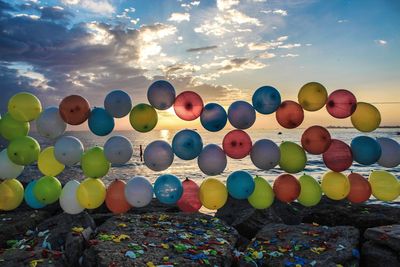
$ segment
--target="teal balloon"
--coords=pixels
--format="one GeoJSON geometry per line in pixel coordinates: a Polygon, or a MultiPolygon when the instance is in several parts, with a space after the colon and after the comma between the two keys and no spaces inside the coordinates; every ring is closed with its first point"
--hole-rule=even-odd
{"type": "Polygon", "coordinates": [[[24,199],[28,206],[34,209],[40,209],[46,206],[46,205],[38,201],[33,192],[33,189],[37,182],[37,180],[32,180],[27,186],[24,193],[24,199]]]}
{"type": "Polygon", "coordinates": [[[169,174],[165,174],[158,177],[154,184],[154,192],[156,196],[156,197],[161,203],[168,204],[175,204],[181,197],[183,193],[183,187],[181,182],[176,176],[169,174]]]}
{"type": "Polygon", "coordinates": [[[192,130],[185,129],[175,134],[175,135],[172,141],[172,148],[175,155],[184,160],[191,160],[197,157],[201,152],[203,148],[203,144],[201,136],[196,132],[192,130]]]}
{"type": "Polygon", "coordinates": [[[94,108],[91,112],[90,116],[88,120],[89,127],[92,133],[99,136],[103,136],[107,135],[113,131],[115,125],[113,117],[104,109],[102,108],[94,108]]]}
{"type": "Polygon", "coordinates": [[[355,138],[354,138],[351,143],[351,148],[353,156],[354,161],[364,165],[369,165],[373,164],[377,162],[381,156],[382,151],[381,148],[380,144],[373,138],[366,136],[359,136],[355,138]]]}
{"type": "Polygon", "coordinates": [[[252,176],[247,172],[245,171],[235,171],[228,176],[227,183],[227,188],[229,193],[233,198],[238,199],[247,199],[253,192],[255,188],[255,183],[252,176]]]}

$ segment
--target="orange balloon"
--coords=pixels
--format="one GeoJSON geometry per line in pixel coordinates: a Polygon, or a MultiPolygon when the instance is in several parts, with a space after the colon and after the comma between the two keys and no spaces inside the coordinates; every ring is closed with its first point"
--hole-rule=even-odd
{"type": "Polygon", "coordinates": [[[287,202],[288,203],[294,201],[300,195],[301,187],[299,182],[293,175],[287,174],[282,174],[274,181],[273,188],[276,198],[283,202],[287,202]]]}
{"type": "Polygon", "coordinates": [[[276,111],[276,118],[279,124],[283,127],[288,129],[292,129],[297,127],[303,122],[304,118],[304,112],[302,107],[297,103],[293,101],[289,100],[282,102],[281,104],[276,111]]]}
{"type": "Polygon", "coordinates": [[[321,154],[328,150],[329,147],[331,143],[331,137],[329,131],[323,127],[319,126],[312,126],[307,129],[304,132],[301,138],[301,142],[302,146],[308,153],[313,154],[321,154]]]}
{"type": "Polygon", "coordinates": [[[370,198],[372,191],[371,186],[367,179],[357,173],[351,173],[348,177],[350,184],[350,191],[347,197],[348,200],[354,203],[361,203],[366,201],[370,198]]]}
{"type": "Polygon", "coordinates": [[[76,95],[71,95],[64,98],[59,105],[59,109],[60,115],[65,122],[71,125],[77,125],[81,124],[87,120],[90,114],[90,106],[88,101],[84,98],[80,96],[76,95]]]}
{"type": "Polygon", "coordinates": [[[108,209],[114,213],[115,214],[124,213],[128,211],[131,207],[129,203],[126,201],[125,194],[125,187],[126,183],[124,181],[120,180],[116,180],[111,183],[107,189],[106,198],[105,202],[108,209]]]}

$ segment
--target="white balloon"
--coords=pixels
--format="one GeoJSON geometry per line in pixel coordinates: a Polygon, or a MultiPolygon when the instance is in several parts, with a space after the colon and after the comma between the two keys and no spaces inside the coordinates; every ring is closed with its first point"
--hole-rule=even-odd
{"type": "Polygon", "coordinates": [[[24,166],[13,163],[9,158],[7,153],[7,149],[5,149],[0,152],[0,179],[12,179],[16,178],[21,174],[24,169],[24,166]]]}
{"type": "Polygon", "coordinates": [[[121,118],[127,115],[132,109],[132,102],[130,96],[125,92],[121,90],[114,90],[107,95],[104,102],[104,106],[108,113],[112,115],[113,117],[117,118],[121,118]]]}
{"type": "Polygon", "coordinates": [[[53,139],[57,138],[62,135],[65,131],[67,127],[67,125],[62,119],[59,113],[59,109],[56,107],[49,107],[44,110],[36,121],[36,126],[38,133],[44,137],[53,139]]]}
{"type": "Polygon", "coordinates": [[[60,138],[59,138],[55,144],[54,146],[55,148],[54,153],[55,157],[59,162],[65,164],[63,165],[71,166],[75,164],[80,161],[84,150],[83,144],[81,142],[78,138],[71,136],[64,136],[60,138]]]}
{"type": "Polygon", "coordinates": [[[144,177],[140,176],[136,176],[128,181],[125,187],[125,197],[127,201],[131,206],[136,207],[143,207],[148,205],[151,201],[153,197],[153,188],[150,182],[144,177]]]}
{"type": "Polygon", "coordinates": [[[380,144],[381,148],[382,151],[381,156],[378,161],[378,164],[384,167],[388,168],[392,168],[398,166],[400,163],[400,144],[396,141],[392,139],[388,138],[377,138],[378,143],[380,144]]]}
{"type": "Polygon", "coordinates": [[[127,162],[131,159],[133,152],[133,148],[131,143],[130,140],[123,136],[117,135],[119,136],[114,136],[108,139],[105,144],[104,147],[104,152],[105,156],[109,162],[116,164],[123,164],[127,162]]]}
{"type": "Polygon", "coordinates": [[[278,146],[272,141],[267,139],[263,139],[259,140],[253,144],[252,149],[250,153],[251,160],[256,167],[263,170],[268,170],[273,168],[279,163],[280,157],[280,150],[278,146]]]}
{"type": "Polygon", "coordinates": [[[64,212],[68,214],[77,214],[83,211],[84,209],[79,203],[77,199],[77,190],[80,184],[77,180],[72,180],[65,184],[65,185],[62,190],[59,200],[60,205],[64,212]]]}
{"type": "Polygon", "coordinates": [[[227,158],[225,153],[218,145],[212,144],[208,144],[210,145],[205,146],[202,151],[198,157],[198,165],[200,169],[203,173],[207,175],[214,176],[222,173],[225,169],[227,165],[227,158]]]}
{"type": "Polygon", "coordinates": [[[158,140],[151,143],[145,148],[143,156],[144,156],[144,162],[146,166],[150,169],[154,171],[162,171],[168,168],[172,164],[174,157],[173,151],[171,147],[167,142],[159,140],[158,140]]]}

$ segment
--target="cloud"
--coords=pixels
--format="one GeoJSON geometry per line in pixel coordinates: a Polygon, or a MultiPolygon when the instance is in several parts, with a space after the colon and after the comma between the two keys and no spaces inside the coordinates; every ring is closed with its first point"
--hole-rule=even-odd
{"type": "Polygon", "coordinates": [[[249,43],[248,46],[249,50],[252,51],[261,51],[275,48],[281,45],[283,43],[278,41],[277,41],[273,41],[271,42],[253,43],[249,43]]]}
{"type": "Polygon", "coordinates": [[[273,14],[283,16],[287,16],[288,14],[286,10],[280,9],[277,9],[273,10],[262,10],[259,12],[266,14],[273,14]]]}
{"type": "Polygon", "coordinates": [[[58,6],[43,6],[45,7],[40,7],[39,9],[41,13],[41,19],[58,20],[66,20],[69,18],[74,16],[72,12],[66,10],[62,7],[58,6]]]}
{"type": "Polygon", "coordinates": [[[84,9],[88,10],[94,13],[104,14],[109,15],[115,12],[115,7],[107,0],[62,0],[62,3],[66,5],[79,6],[84,9]]]}
{"type": "Polygon", "coordinates": [[[381,46],[383,46],[387,45],[387,41],[382,39],[377,39],[379,40],[375,40],[375,43],[381,46]]]}
{"type": "Polygon", "coordinates": [[[172,21],[180,23],[181,22],[186,21],[190,21],[190,14],[188,13],[172,13],[169,19],[168,20],[168,21],[172,21]]]}
{"type": "Polygon", "coordinates": [[[269,53],[267,52],[265,53],[260,54],[256,57],[263,59],[268,59],[276,57],[277,56],[273,53],[269,53]]]}
{"type": "Polygon", "coordinates": [[[214,45],[212,46],[210,46],[200,47],[187,49],[186,52],[199,52],[203,51],[212,50],[218,48],[218,46],[214,45]]]}
{"type": "Polygon", "coordinates": [[[293,58],[294,57],[298,57],[299,55],[298,54],[294,54],[288,53],[289,54],[281,55],[281,57],[285,58],[286,57],[293,58]]]}
{"type": "Polygon", "coordinates": [[[224,11],[222,10],[227,10],[239,4],[239,0],[217,0],[217,7],[218,9],[224,11]]]}
{"type": "Polygon", "coordinates": [[[279,45],[278,48],[286,49],[290,49],[294,48],[301,47],[301,44],[299,43],[294,43],[296,44],[291,44],[279,45]]]}
{"type": "Polygon", "coordinates": [[[346,19],[345,19],[340,19],[336,21],[339,23],[346,23],[350,21],[346,19]]]}

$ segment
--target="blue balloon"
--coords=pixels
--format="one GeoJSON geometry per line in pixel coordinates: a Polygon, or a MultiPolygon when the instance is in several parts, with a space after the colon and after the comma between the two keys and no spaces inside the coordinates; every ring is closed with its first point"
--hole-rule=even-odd
{"type": "Polygon", "coordinates": [[[254,109],[253,106],[248,103],[244,101],[237,101],[233,103],[229,106],[228,113],[228,117],[229,121],[233,127],[240,129],[246,129],[251,127],[254,123],[256,118],[256,114],[254,109]]]}
{"type": "Polygon", "coordinates": [[[192,130],[183,130],[177,133],[176,133],[172,141],[172,148],[175,155],[184,160],[191,160],[197,157],[201,153],[203,146],[202,138],[198,133],[192,130]]]}
{"type": "Polygon", "coordinates": [[[148,87],[147,97],[150,104],[156,109],[161,110],[165,110],[169,108],[174,104],[176,95],[174,87],[167,81],[163,80],[158,80],[151,84],[149,88],[148,87]]]}
{"type": "Polygon", "coordinates": [[[107,135],[112,132],[113,129],[115,124],[114,125],[114,120],[113,118],[105,109],[101,108],[94,108],[91,112],[90,116],[88,120],[89,129],[90,129],[92,133],[99,136],[103,136],[107,135]]]}
{"type": "Polygon", "coordinates": [[[255,110],[262,114],[270,114],[276,111],[279,106],[280,106],[281,102],[281,97],[279,91],[273,87],[269,86],[262,86],[255,91],[252,97],[252,103],[255,110]]]}
{"type": "Polygon", "coordinates": [[[25,189],[24,196],[25,201],[29,207],[33,208],[34,209],[39,209],[45,207],[46,205],[38,201],[36,197],[34,196],[33,189],[35,186],[37,182],[37,180],[34,180],[30,182],[25,189]]]}
{"type": "Polygon", "coordinates": [[[364,165],[370,165],[376,163],[379,159],[381,155],[382,151],[380,146],[378,142],[374,139],[370,137],[366,136],[359,136],[355,138],[354,138],[351,143],[351,148],[353,155],[353,159],[357,162],[364,165]]]}
{"type": "Polygon", "coordinates": [[[224,108],[218,104],[214,103],[208,103],[205,107],[204,105],[203,111],[200,117],[200,120],[203,127],[207,130],[212,132],[216,132],[219,131],[224,128],[227,122],[227,114],[224,108]]]}
{"type": "Polygon", "coordinates": [[[114,90],[107,95],[104,102],[104,106],[108,113],[114,117],[117,118],[121,118],[129,114],[132,109],[132,102],[130,97],[125,91],[119,90],[114,90]]]}
{"type": "Polygon", "coordinates": [[[247,172],[245,171],[235,171],[228,176],[227,183],[227,188],[229,193],[233,198],[240,199],[247,199],[253,192],[255,188],[255,183],[252,176],[247,172]]]}
{"type": "Polygon", "coordinates": [[[177,202],[181,197],[183,193],[183,189],[181,181],[175,176],[170,174],[165,174],[158,177],[154,184],[154,192],[156,197],[161,203],[168,204],[173,204],[177,202]]]}

